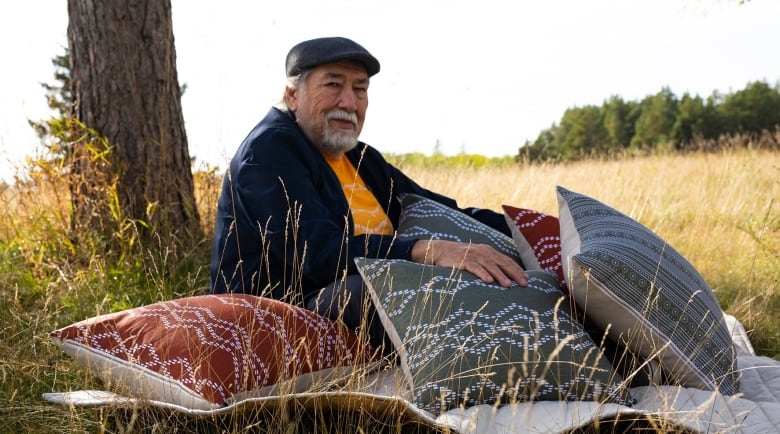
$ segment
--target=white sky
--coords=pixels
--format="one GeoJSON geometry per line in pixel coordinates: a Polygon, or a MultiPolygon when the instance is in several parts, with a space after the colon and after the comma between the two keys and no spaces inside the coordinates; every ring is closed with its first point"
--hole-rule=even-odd
{"type": "MultiPolygon", "coordinates": [[[[780,0],[753,0],[740,5],[738,0],[512,0],[380,0],[210,1],[172,0],[179,80],[188,86],[182,101],[191,156],[222,168],[247,133],[282,93],[285,54],[293,44],[312,37],[342,35],[358,41],[380,60],[382,71],[372,79],[367,119],[361,139],[385,152],[432,152],[438,139],[445,154],[464,152],[494,156],[513,155],[526,140],[534,140],[540,131],[559,121],[566,108],[599,103],[613,95],[636,101],[667,86],[679,97],[685,92],[708,97],[715,89],[723,93],[742,89],[749,81],[764,80],[774,85],[780,78],[780,0]]],[[[24,156],[34,153],[39,144],[26,119],[39,120],[50,116],[40,82],[53,82],[51,59],[67,45],[67,1],[27,0],[0,4],[0,57],[3,61],[0,85],[0,177],[6,177],[24,156]]]]}

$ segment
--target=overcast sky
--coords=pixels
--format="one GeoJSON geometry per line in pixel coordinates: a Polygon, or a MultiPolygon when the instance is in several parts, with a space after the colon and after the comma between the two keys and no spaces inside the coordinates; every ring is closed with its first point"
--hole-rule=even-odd
{"type": "MultiPolygon", "coordinates": [[[[667,86],[679,97],[685,92],[707,96],[716,90],[723,93],[742,89],[751,81],[764,80],[773,85],[780,80],[780,0],[752,0],[740,5],[738,0],[550,0],[540,1],[456,0],[370,1],[348,0],[298,0],[289,2],[172,0],[179,80],[188,86],[182,101],[191,155],[221,168],[247,133],[281,95],[284,78],[284,57],[291,46],[302,40],[322,36],[342,35],[355,40],[371,51],[381,62],[382,71],[371,80],[369,109],[362,139],[385,152],[432,152],[438,140],[444,153],[468,152],[489,155],[514,155],[525,140],[534,140],[540,131],[559,121],[566,108],[599,103],[613,95],[636,101],[667,86]]],[[[67,2],[63,0],[27,0],[0,4],[0,33],[3,64],[0,94],[0,176],[7,176],[20,159],[36,151],[38,140],[26,122],[50,116],[40,83],[53,81],[52,57],[63,52],[67,42],[67,2]]]]}

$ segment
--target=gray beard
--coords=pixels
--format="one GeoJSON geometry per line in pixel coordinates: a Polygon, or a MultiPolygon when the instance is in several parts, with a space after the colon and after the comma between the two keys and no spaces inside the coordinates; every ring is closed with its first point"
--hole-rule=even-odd
{"type": "Polygon", "coordinates": [[[322,143],[322,151],[328,154],[337,155],[347,152],[355,148],[358,143],[358,137],[348,133],[331,133],[327,127],[326,128],[323,134],[322,143]]]}

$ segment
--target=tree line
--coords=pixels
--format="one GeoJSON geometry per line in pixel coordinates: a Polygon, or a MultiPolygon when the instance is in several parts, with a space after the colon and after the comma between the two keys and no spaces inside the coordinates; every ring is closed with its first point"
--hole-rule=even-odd
{"type": "Polygon", "coordinates": [[[565,111],[560,122],[541,132],[534,142],[527,141],[519,151],[517,158],[527,161],[570,161],[585,158],[621,155],[630,152],[663,150],[680,151],[692,148],[702,141],[715,140],[721,137],[738,134],[760,134],[766,131],[773,131],[780,126],[780,82],[773,86],[764,81],[749,82],[744,89],[726,94],[715,92],[706,98],[686,93],[678,98],[667,86],[654,95],[649,95],[640,101],[627,101],[618,96],[612,96],[601,104],[570,108],[565,111]]]}

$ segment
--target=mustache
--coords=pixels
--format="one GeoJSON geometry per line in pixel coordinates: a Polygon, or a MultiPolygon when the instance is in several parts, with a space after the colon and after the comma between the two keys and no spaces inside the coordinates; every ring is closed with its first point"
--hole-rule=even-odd
{"type": "Polygon", "coordinates": [[[356,113],[352,113],[339,109],[335,109],[330,111],[326,115],[326,121],[331,120],[344,120],[349,121],[356,125],[357,125],[358,121],[356,113]]]}

